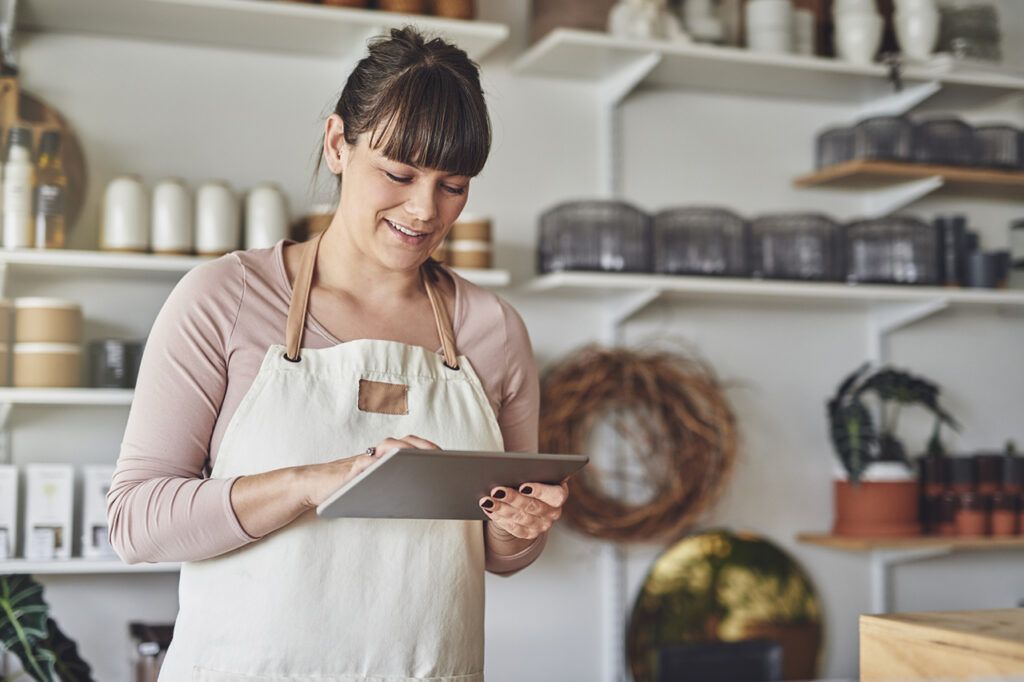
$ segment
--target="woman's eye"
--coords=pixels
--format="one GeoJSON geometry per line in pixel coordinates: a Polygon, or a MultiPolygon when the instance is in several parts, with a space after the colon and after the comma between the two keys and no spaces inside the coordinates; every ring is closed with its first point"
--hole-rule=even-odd
{"type": "Polygon", "coordinates": [[[449,186],[443,186],[446,192],[452,195],[461,195],[465,193],[465,188],[461,187],[449,186]]]}
{"type": "Polygon", "coordinates": [[[405,184],[411,181],[411,178],[407,177],[399,176],[393,174],[389,172],[385,171],[385,175],[392,181],[403,184],[405,184]]]}

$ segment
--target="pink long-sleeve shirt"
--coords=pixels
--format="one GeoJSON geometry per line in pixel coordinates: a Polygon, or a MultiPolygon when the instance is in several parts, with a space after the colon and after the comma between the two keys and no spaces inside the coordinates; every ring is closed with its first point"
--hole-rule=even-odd
{"type": "MultiPolygon", "coordinates": [[[[216,556],[258,540],[243,529],[230,503],[230,492],[236,478],[209,478],[226,428],[256,376],[269,345],[283,343],[292,287],[283,264],[283,241],[270,248],[234,252],[194,268],[181,279],[163,305],[147,341],[117,465],[107,500],[110,541],[125,562],[193,561],[216,556]]],[[[537,452],[539,392],[537,372],[527,331],[517,312],[498,296],[452,273],[455,284],[454,327],[457,348],[474,366],[499,423],[507,451],[537,452]]],[[[544,547],[544,536],[521,553],[507,558],[488,550],[487,569],[495,573],[509,574],[531,563],[544,547]]],[[[341,343],[319,323],[317,301],[311,297],[302,347],[317,349],[341,343]]]]}

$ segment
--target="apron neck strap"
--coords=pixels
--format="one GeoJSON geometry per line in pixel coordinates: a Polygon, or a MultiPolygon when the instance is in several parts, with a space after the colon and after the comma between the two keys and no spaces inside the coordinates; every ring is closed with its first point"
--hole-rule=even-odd
{"type": "MultiPolygon", "coordinates": [[[[311,240],[303,257],[293,285],[292,293],[286,325],[286,352],[285,359],[297,363],[300,359],[300,350],[308,309],[308,304],[318,252],[325,231],[319,233],[311,240]]],[[[421,277],[431,305],[446,364],[449,369],[458,369],[454,330],[447,309],[442,291],[436,287],[437,266],[428,260],[420,269],[421,277]]]]}

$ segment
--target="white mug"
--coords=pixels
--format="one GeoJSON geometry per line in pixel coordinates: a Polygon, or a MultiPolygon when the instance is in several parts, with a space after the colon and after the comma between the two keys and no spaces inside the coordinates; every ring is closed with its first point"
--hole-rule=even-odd
{"type": "Polygon", "coordinates": [[[191,254],[193,249],[193,218],[191,200],[188,190],[180,179],[168,178],[158,182],[153,191],[151,230],[151,246],[154,253],[177,254],[191,254]]]}
{"type": "Polygon", "coordinates": [[[101,237],[101,249],[105,250],[146,252],[149,246],[149,216],[147,192],[140,178],[135,175],[125,175],[114,178],[107,186],[104,197],[101,237]]]}
{"type": "Polygon", "coordinates": [[[261,183],[250,190],[246,198],[245,223],[245,249],[269,248],[288,236],[289,216],[285,197],[276,185],[269,183],[261,183]]]}
{"type": "Polygon", "coordinates": [[[203,184],[198,190],[196,196],[195,249],[198,254],[215,256],[226,254],[239,248],[241,233],[240,214],[238,198],[225,181],[215,180],[203,184]]]}

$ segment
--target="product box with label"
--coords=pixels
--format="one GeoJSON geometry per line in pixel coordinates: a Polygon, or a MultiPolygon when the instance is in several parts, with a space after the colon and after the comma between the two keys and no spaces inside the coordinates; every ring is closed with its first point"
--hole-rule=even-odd
{"type": "Polygon", "coordinates": [[[0,470],[0,561],[14,558],[17,544],[18,477],[18,469],[12,465],[1,465],[0,470]]]}
{"type": "Polygon", "coordinates": [[[71,465],[57,464],[30,464],[25,467],[25,509],[24,534],[25,558],[35,560],[68,559],[71,555],[74,485],[74,470],[71,465]]]}
{"type": "Polygon", "coordinates": [[[87,558],[116,558],[116,554],[109,543],[108,526],[106,511],[106,495],[110,488],[115,467],[107,465],[90,465],[83,468],[82,544],[82,557],[87,558]]]}

